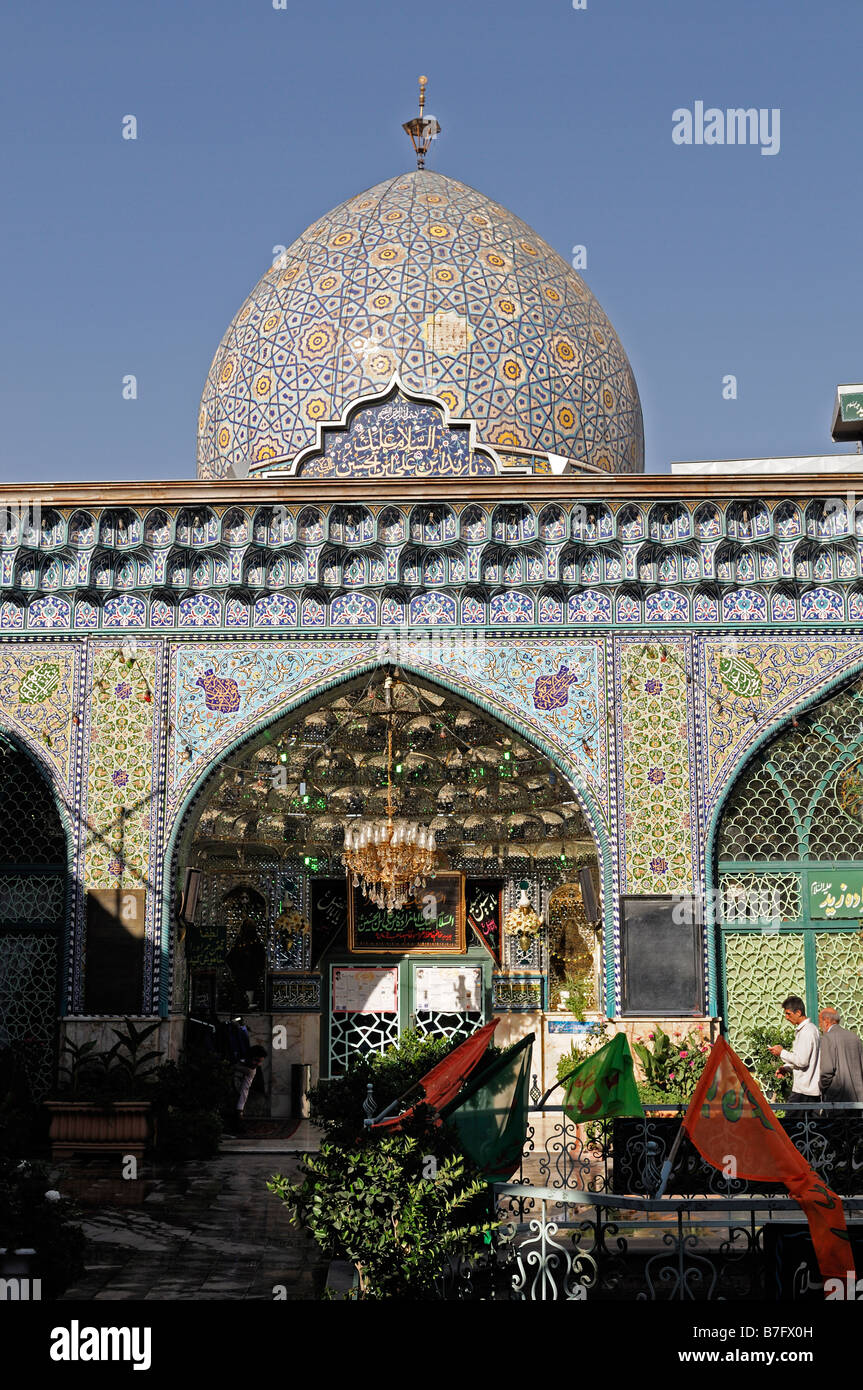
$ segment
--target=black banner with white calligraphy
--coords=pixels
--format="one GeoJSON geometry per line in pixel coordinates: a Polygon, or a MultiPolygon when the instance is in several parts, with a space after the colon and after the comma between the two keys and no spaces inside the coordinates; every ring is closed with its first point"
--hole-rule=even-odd
{"type": "Polygon", "coordinates": [[[502,881],[498,879],[467,879],[465,892],[466,920],[476,938],[484,945],[499,966],[501,958],[502,904],[502,881]]]}
{"type": "Polygon", "coordinates": [[[336,946],[344,947],[346,943],[348,912],[347,882],[345,877],[337,878],[312,878],[310,886],[311,892],[311,965],[315,968],[326,951],[336,946]]]}

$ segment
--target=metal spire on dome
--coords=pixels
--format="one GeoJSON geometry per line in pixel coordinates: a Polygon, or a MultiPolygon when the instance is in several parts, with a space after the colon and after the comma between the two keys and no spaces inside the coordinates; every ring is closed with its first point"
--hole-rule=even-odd
{"type": "Polygon", "coordinates": [[[432,141],[440,132],[441,128],[435,117],[431,116],[427,118],[424,116],[425,92],[428,80],[426,76],[419,76],[419,115],[403,124],[403,128],[410,137],[417,157],[417,168],[421,170],[425,167],[425,158],[432,141]]]}

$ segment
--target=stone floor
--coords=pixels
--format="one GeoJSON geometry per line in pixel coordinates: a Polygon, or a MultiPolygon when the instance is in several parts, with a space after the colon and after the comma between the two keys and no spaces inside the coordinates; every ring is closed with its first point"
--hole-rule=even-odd
{"type": "Polygon", "coordinates": [[[274,1300],[311,1300],[319,1297],[326,1280],[326,1268],[311,1238],[292,1225],[281,1202],[266,1190],[266,1182],[276,1171],[295,1177],[299,1158],[286,1153],[256,1152],[235,1140],[231,1151],[223,1151],[218,1157],[142,1176],[149,1188],[143,1201],[136,1206],[84,1208],[82,1224],[88,1240],[85,1275],[64,1294],[64,1300],[274,1300]]]}
{"type": "MultiPolygon", "coordinates": [[[[266,1181],[276,1172],[297,1176],[301,1154],[318,1149],[322,1132],[305,1120],[289,1137],[222,1136],[220,1154],[214,1159],[155,1169],[146,1165],[134,1195],[126,1183],[101,1177],[98,1165],[68,1164],[69,1192],[105,1192],[104,1205],[83,1207],[82,1225],[88,1240],[85,1275],[63,1295],[66,1301],[151,1300],[274,1300],[276,1289],[287,1300],[319,1299],[328,1271],[312,1239],[292,1226],[280,1201],[266,1190],[266,1181]],[[111,1192],[120,1190],[129,1205],[111,1206],[111,1192]]],[[[539,1161],[546,1137],[559,1117],[533,1116],[535,1150],[525,1164],[525,1175],[534,1184],[549,1180],[540,1174],[539,1161]]]]}

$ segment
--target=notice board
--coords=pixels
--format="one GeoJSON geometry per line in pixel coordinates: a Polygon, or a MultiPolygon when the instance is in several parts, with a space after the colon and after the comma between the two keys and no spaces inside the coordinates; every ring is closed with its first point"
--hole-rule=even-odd
{"type": "Polygon", "coordinates": [[[701,919],[696,900],[690,895],[624,896],[621,901],[622,1015],[660,1015],[697,1016],[703,1012],[703,963],[701,919]]]}

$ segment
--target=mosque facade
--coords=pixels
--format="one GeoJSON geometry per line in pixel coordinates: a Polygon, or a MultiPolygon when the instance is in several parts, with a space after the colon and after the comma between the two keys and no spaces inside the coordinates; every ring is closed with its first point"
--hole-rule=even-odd
{"type": "Polygon", "coordinates": [[[234,317],[213,360],[199,409],[197,481],[70,484],[0,489],[0,775],[4,786],[0,887],[0,1045],[25,1049],[36,1093],[49,1087],[60,1039],[104,1035],[118,1015],[162,1017],[162,1045],[176,1053],[189,1018],[244,1016],[257,1040],[283,1030],[269,1075],[271,1113],[289,1114],[308,1078],[344,1069],[354,1052],[388,1046],[406,1027],[453,1036],[499,1013],[499,1041],[535,1031],[537,1085],[551,1084],[557,1058],[579,1033],[575,1013],[608,1017],[638,1036],[656,1024],[744,1041],[749,1029],[778,1021],[785,994],[839,1007],[850,1026],[863,1025],[863,514],[857,511],[858,456],[645,473],[641,406],[631,367],[611,323],[579,275],[523,221],[471,188],[422,167],[377,185],[323,216],[275,259],[234,317]],[[414,910],[378,912],[344,879],[344,827],[383,814],[389,731],[399,812],[438,836],[433,915],[414,910]],[[537,919],[519,936],[510,915],[525,892],[537,919]]]}

